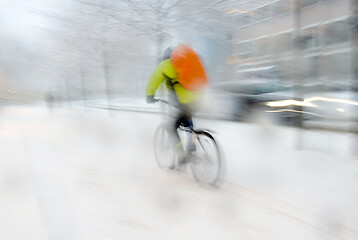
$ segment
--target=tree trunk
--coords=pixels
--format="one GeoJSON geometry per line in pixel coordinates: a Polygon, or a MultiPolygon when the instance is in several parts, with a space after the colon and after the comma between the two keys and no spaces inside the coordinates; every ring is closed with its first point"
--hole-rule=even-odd
{"type": "MultiPolygon", "coordinates": [[[[301,11],[302,9],[300,0],[295,0],[294,4],[295,4],[294,14],[295,42],[295,65],[294,78],[295,90],[295,94],[297,98],[302,98],[303,95],[302,90],[303,71],[303,58],[302,53],[303,55],[303,48],[302,50],[303,44],[301,34],[301,11]]],[[[302,131],[299,127],[297,131],[296,146],[297,150],[302,150],[302,131]]],[[[296,121],[301,121],[301,119],[293,119],[296,121]]],[[[298,117],[301,118],[300,114],[298,117]]]]}
{"type": "Polygon", "coordinates": [[[81,95],[83,107],[86,108],[86,102],[85,104],[86,99],[85,82],[85,76],[82,64],[80,62],[80,75],[81,91],[81,95]]]}
{"type": "Polygon", "coordinates": [[[156,40],[156,47],[157,51],[156,55],[157,61],[156,61],[158,65],[162,60],[162,52],[163,44],[163,40],[162,36],[158,36],[156,40]]]}
{"type": "Polygon", "coordinates": [[[68,78],[67,76],[65,79],[65,83],[66,87],[65,85],[67,98],[68,107],[71,108],[71,99],[70,90],[68,78]]]}
{"type": "MultiPolygon", "coordinates": [[[[352,49],[351,65],[352,67],[352,90],[353,100],[358,94],[358,0],[351,0],[351,5],[352,13],[350,18],[351,20],[352,43],[351,45],[352,49]]],[[[358,148],[357,150],[358,142],[358,134],[356,133],[353,137],[351,146],[353,153],[354,157],[358,155],[358,148]]],[[[357,131],[357,127],[358,121],[357,119],[353,119],[353,121],[351,121],[353,125],[351,128],[352,131],[357,131]]]]}

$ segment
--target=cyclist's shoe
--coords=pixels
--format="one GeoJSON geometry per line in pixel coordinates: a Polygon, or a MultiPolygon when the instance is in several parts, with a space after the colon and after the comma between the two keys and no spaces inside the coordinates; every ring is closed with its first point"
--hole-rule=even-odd
{"type": "Polygon", "coordinates": [[[196,149],[196,146],[193,142],[190,146],[189,151],[191,154],[195,153],[196,149]]]}
{"type": "Polygon", "coordinates": [[[178,156],[175,162],[175,164],[173,164],[173,168],[170,168],[176,170],[180,172],[184,171],[185,169],[186,164],[190,161],[188,158],[187,154],[183,154],[179,156],[178,156]]]}
{"type": "Polygon", "coordinates": [[[174,165],[172,169],[176,169],[176,170],[180,171],[184,170],[185,165],[190,162],[191,162],[195,153],[196,148],[194,143],[190,148],[188,152],[185,152],[181,146],[181,141],[180,143],[176,145],[176,149],[177,155],[176,161],[174,165]]]}
{"type": "Polygon", "coordinates": [[[168,168],[169,170],[173,170],[177,167],[174,165],[176,165],[174,161],[173,162],[168,168]]]}
{"type": "Polygon", "coordinates": [[[190,160],[188,154],[186,154],[184,155],[179,158],[178,159],[178,165],[182,165],[187,163],[191,161],[190,160]]]}

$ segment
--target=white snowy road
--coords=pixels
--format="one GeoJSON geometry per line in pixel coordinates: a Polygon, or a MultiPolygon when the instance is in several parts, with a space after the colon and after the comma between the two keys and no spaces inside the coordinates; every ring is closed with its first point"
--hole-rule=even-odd
{"type": "Polygon", "coordinates": [[[298,134],[296,129],[273,127],[265,125],[242,124],[220,121],[196,120],[197,126],[214,129],[226,159],[226,172],[224,181],[220,189],[209,189],[198,186],[188,172],[163,172],[157,168],[152,149],[153,132],[161,120],[160,115],[141,113],[117,112],[110,118],[107,111],[95,110],[84,111],[59,109],[50,113],[43,107],[11,107],[1,110],[0,131],[0,239],[60,239],[87,239],[258,239],[358,239],[358,187],[358,160],[349,154],[355,135],[302,131],[303,151],[295,150],[298,134]]]}

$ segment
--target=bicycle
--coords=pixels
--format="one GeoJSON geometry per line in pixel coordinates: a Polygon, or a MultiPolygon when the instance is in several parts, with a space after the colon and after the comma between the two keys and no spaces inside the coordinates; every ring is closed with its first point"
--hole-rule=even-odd
{"type": "MultiPolygon", "coordinates": [[[[195,129],[191,126],[184,126],[182,122],[178,129],[181,143],[184,151],[187,157],[186,162],[190,167],[192,173],[195,179],[199,184],[212,185],[216,185],[220,179],[222,164],[221,156],[217,142],[209,130],[199,129],[195,129]]],[[[156,130],[154,136],[154,151],[157,163],[160,168],[166,170],[170,170],[175,169],[176,161],[177,158],[174,144],[171,140],[172,131],[170,131],[170,124],[167,122],[163,122],[156,130]]],[[[160,99],[156,99],[157,102],[161,102],[166,104],[170,104],[168,102],[160,99]]]]}

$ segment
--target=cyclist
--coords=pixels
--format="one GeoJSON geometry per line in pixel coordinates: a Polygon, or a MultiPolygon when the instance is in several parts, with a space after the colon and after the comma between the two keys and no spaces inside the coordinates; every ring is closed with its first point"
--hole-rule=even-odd
{"type": "Polygon", "coordinates": [[[177,130],[180,125],[188,127],[193,127],[192,115],[196,111],[199,102],[203,95],[202,89],[205,85],[207,81],[205,72],[198,57],[192,48],[188,45],[182,44],[173,49],[169,48],[164,52],[162,61],[153,72],[147,84],[146,91],[146,103],[152,103],[156,102],[154,96],[156,91],[163,82],[165,84],[168,95],[169,102],[172,106],[176,107],[178,112],[175,114],[173,122],[170,126],[174,142],[175,149],[179,165],[185,162],[185,161],[189,156],[185,154],[177,130]]]}

